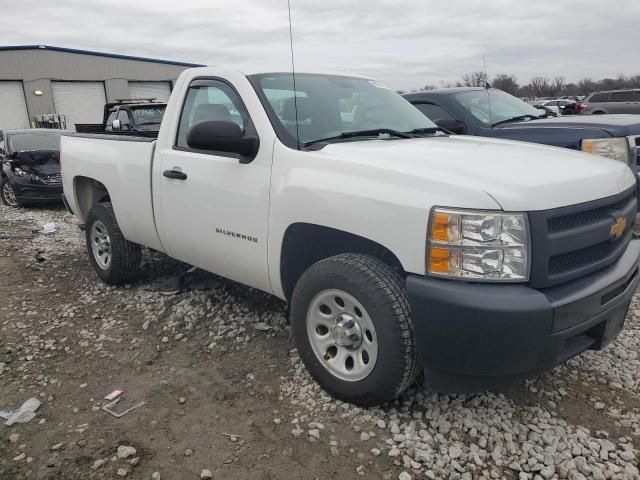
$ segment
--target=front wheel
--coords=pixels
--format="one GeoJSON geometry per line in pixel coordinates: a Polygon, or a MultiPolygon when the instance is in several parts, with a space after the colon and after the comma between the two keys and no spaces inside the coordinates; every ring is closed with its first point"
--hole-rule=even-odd
{"type": "Polygon", "coordinates": [[[13,187],[6,177],[2,177],[0,180],[0,198],[3,204],[7,206],[14,207],[20,206],[20,204],[16,197],[13,187]]]}
{"type": "Polygon", "coordinates": [[[302,275],[293,292],[291,310],[293,333],[302,359],[313,377],[328,392],[339,399],[364,406],[377,405],[396,398],[414,382],[417,368],[417,360],[414,331],[407,296],[402,280],[390,267],[377,259],[365,255],[343,254],[323,260],[313,265],[302,275]]]}
{"type": "Polygon", "coordinates": [[[93,206],[87,215],[85,232],[87,249],[90,261],[99,277],[106,283],[112,285],[118,285],[134,279],[139,273],[141,262],[141,249],[140,245],[127,241],[124,237],[117,223],[111,203],[100,203],[93,206]]]}

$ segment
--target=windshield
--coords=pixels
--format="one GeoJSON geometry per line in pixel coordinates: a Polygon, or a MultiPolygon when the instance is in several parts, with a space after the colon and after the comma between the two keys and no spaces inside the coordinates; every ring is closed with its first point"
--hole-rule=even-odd
{"type": "Polygon", "coordinates": [[[507,120],[518,117],[526,116],[539,117],[544,115],[544,113],[521,100],[503,91],[494,89],[484,89],[461,92],[454,94],[459,103],[475,117],[483,123],[487,125],[492,125],[507,120]]]}
{"type": "MultiPolygon", "coordinates": [[[[371,80],[350,77],[312,74],[296,74],[295,79],[296,90],[294,95],[292,75],[287,73],[254,75],[250,78],[263,101],[276,130],[283,141],[294,149],[300,144],[337,136],[348,132],[383,129],[405,132],[438,127],[402,97],[379,83],[371,80]]],[[[351,140],[362,140],[361,136],[351,140]]]]}
{"type": "Polygon", "coordinates": [[[167,106],[155,106],[151,107],[149,106],[132,108],[133,115],[135,124],[140,126],[145,125],[156,125],[161,123],[166,107],[167,106]]]}
{"type": "Polygon", "coordinates": [[[51,131],[53,132],[29,132],[12,134],[9,138],[9,146],[11,150],[15,152],[29,150],[59,150],[61,132],[51,131]]]}

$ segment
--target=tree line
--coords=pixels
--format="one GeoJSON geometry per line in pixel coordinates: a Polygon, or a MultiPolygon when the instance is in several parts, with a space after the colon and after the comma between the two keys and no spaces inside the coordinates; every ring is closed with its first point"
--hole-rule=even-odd
{"type": "MultiPolygon", "coordinates": [[[[488,84],[494,88],[500,89],[518,97],[553,97],[587,95],[595,91],[640,88],[640,74],[628,76],[620,73],[616,78],[607,78],[596,80],[590,77],[586,77],[577,82],[567,82],[564,76],[558,76],[551,79],[543,76],[533,76],[527,84],[521,85],[515,75],[501,73],[496,75],[493,79],[489,79],[486,73],[482,71],[466,73],[460,80],[454,83],[443,83],[441,87],[484,87],[488,84]]],[[[421,90],[428,90],[439,88],[434,85],[427,85],[421,90]]]]}

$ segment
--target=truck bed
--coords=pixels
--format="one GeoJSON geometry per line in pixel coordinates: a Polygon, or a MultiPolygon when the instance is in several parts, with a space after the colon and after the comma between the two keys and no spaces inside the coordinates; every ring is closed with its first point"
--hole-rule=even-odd
{"type": "Polygon", "coordinates": [[[61,156],[63,183],[66,198],[71,208],[82,221],[86,220],[87,207],[78,203],[76,188],[83,188],[81,180],[73,182],[73,178],[84,177],[93,179],[101,183],[109,193],[119,225],[125,237],[129,240],[162,251],[163,249],[157,234],[152,203],[151,176],[156,140],[152,138],[119,135],[79,133],[70,133],[62,136],[61,143],[61,156]]]}

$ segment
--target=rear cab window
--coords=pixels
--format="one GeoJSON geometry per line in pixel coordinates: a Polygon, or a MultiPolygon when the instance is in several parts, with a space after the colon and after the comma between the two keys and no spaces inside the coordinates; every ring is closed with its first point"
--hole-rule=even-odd
{"type": "Polygon", "coordinates": [[[106,121],[105,130],[106,131],[111,131],[113,130],[112,125],[113,122],[116,118],[117,113],[116,110],[112,110],[109,115],[106,121]]]}

